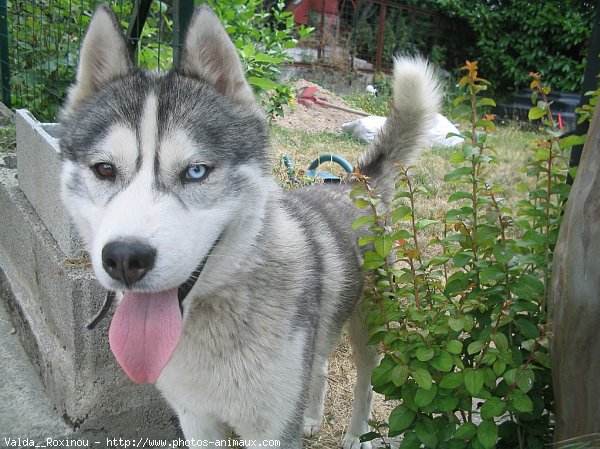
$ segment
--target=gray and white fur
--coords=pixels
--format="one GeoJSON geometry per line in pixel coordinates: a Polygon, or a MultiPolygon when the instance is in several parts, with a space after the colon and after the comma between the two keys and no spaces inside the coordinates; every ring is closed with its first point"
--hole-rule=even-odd
{"type": "MultiPolygon", "coordinates": [[[[349,197],[350,181],[335,185],[317,185],[284,193],[272,176],[266,120],[246,80],[236,50],[216,16],[206,7],[198,8],[190,22],[180,64],[167,73],[143,72],[133,66],[117,21],[108,7],[97,8],[84,41],[78,72],[62,114],[63,199],[86,242],[97,279],[107,290],[151,295],[174,291],[184,284],[193,286],[181,304],[183,328],[175,349],[155,384],[176,412],[186,437],[211,441],[227,438],[232,431],[244,440],[280,439],[282,449],[301,449],[303,435],[313,436],[322,424],[328,359],[346,322],[357,368],[352,419],[341,444],[344,449],[371,448],[370,443],[359,443],[359,436],[367,432],[371,405],[370,375],[379,360],[376,348],[366,345],[367,336],[359,306],[363,285],[362,258],[351,223],[360,214],[349,197]]],[[[395,61],[394,101],[391,115],[380,137],[359,157],[358,166],[388,201],[393,193],[396,164],[410,162],[422,144],[428,124],[440,105],[440,92],[430,66],[419,58],[400,58],[395,61]]]]}

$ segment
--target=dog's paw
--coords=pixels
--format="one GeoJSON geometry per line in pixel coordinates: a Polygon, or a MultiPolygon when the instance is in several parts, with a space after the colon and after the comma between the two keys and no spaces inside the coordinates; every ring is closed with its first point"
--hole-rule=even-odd
{"type": "Polygon", "coordinates": [[[321,420],[317,420],[312,418],[305,418],[304,421],[304,436],[307,437],[313,437],[320,430],[321,424],[321,420]]]}
{"type": "Polygon", "coordinates": [[[361,443],[359,437],[351,434],[346,434],[343,439],[341,444],[342,449],[372,449],[372,445],[371,442],[365,442],[361,443]]]}

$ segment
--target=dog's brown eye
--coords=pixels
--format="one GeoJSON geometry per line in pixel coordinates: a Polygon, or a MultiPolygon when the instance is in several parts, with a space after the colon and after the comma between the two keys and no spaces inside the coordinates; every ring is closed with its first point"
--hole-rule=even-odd
{"type": "Polygon", "coordinates": [[[102,179],[114,179],[116,172],[116,170],[112,164],[105,162],[94,164],[93,169],[97,176],[102,179]]]}

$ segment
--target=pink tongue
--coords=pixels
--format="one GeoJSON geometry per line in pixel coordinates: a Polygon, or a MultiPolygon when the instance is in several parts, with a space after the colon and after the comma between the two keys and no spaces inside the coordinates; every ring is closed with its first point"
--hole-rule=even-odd
{"type": "Polygon", "coordinates": [[[161,372],[170,359],[177,346],[181,335],[182,325],[182,317],[177,296],[177,289],[167,291],[152,293],[125,292],[123,297],[116,310],[109,329],[109,340],[111,349],[117,360],[131,380],[137,383],[155,383],[161,372]]]}

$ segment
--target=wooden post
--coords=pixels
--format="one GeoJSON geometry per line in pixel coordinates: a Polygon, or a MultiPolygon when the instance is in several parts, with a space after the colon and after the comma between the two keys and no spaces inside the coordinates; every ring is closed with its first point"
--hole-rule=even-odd
{"type": "Polygon", "coordinates": [[[556,419],[555,442],[577,437],[591,436],[600,432],[600,107],[597,106],[583,151],[581,162],[570,194],[554,254],[549,310],[553,336],[551,346],[556,419]]]}
{"type": "Polygon", "coordinates": [[[387,15],[387,4],[380,4],[380,11],[378,31],[377,38],[377,45],[375,61],[375,70],[382,70],[382,58],[384,46],[384,41],[385,23],[387,15]]]}

